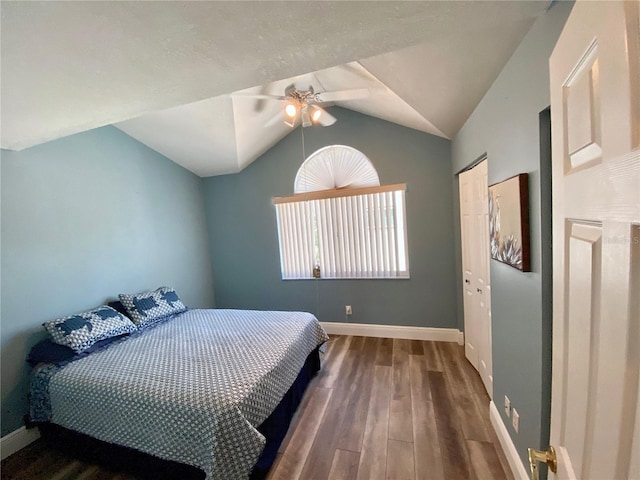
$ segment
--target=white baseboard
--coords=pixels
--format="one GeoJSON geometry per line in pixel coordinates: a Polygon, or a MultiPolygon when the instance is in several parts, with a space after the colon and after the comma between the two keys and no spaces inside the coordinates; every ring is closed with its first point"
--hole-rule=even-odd
{"type": "Polygon", "coordinates": [[[31,443],[40,438],[40,433],[37,427],[28,429],[24,426],[6,435],[0,439],[0,459],[3,460],[14,453],[27,446],[31,443]]]}
{"type": "Polygon", "coordinates": [[[464,332],[458,330],[458,344],[462,346],[465,344],[464,341],[464,332]]]}
{"type": "Polygon", "coordinates": [[[529,475],[518,454],[517,450],[494,402],[490,401],[490,417],[491,423],[497,435],[510,467],[513,475],[516,480],[529,480],[529,475]]]}
{"type": "Polygon", "coordinates": [[[461,333],[458,329],[423,327],[397,326],[368,324],[325,322],[320,323],[328,334],[376,337],[405,339],[418,340],[425,340],[449,342],[459,342],[461,333]]]}

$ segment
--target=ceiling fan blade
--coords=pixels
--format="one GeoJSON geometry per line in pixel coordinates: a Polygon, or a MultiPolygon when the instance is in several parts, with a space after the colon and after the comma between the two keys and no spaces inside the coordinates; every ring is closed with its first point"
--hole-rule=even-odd
{"type": "Polygon", "coordinates": [[[293,94],[297,89],[295,83],[292,83],[285,88],[285,97],[293,94]]]}
{"type": "Polygon", "coordinates": [[[326,102],[343,101],[356,99],[365,98],[369,96],[369,89],[364,88],[362,89],[356,89],[336,91],[325,92],[319,93],[319,97],[322,102],[326,102]]]}
{"type": "Polygon", "coordinates": [[[280,96],[264,94],[241,93],[235,93],[232,95],[239,97],[244,97],[258,99],[262,99],[277,100],[282,101],[287,99],[288,98],[284,96],[280,96]]]}
{"type": "Polygon", "coordinates": [[[319,108],[322,112],[322,113],[319,118],[316,122],[317,123],[323,126],[330,126],[334,124],[337,120],[335,117],[330,114],[324,109],[320,107],[316,107],[319,108]]]}

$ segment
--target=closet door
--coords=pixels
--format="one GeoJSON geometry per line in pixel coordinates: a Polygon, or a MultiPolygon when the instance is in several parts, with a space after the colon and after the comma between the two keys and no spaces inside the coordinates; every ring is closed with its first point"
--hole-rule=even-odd
{"type": "Polygon", "coordinates": [[[484,160],[473,168],[459,175],[461,234],[465,331],[465,354],[470,363],[478,370],[490,396],[493,390],[491,328],[491,298],[489,272],[488,196],[487,173],[487,161],[484,160]]]}

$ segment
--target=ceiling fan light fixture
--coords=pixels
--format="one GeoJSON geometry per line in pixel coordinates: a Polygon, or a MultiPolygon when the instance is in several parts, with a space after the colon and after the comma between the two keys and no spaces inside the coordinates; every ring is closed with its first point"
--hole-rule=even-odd
{"type": "Polygon", "coordinates": [[[298,112],[298,109],[296,105],[292,103],[287,103],[284,110],[285,111],[285,115],[291,119],[295,118],[298,112]]]}
{"type": "Polygon", "coordinates": [[[323,110],[319,107],[315,105],[312,106],[311,121],[314,123],[318,122],[322,116],[323,110]]]}

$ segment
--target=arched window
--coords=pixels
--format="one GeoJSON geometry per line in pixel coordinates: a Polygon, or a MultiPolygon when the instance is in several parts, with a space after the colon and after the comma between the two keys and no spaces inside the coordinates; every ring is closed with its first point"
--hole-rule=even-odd
{"type": "Polygon", "coordinates": [[[275,198],[282,274],[283,279],[334,278],[409,278],[405,204],[406,184],[380,185],[378,175],[371,161],[361,152],[351,147],[338,145],[321,148],[309,156],[300,167],[294,182],[294,196],[275,198]]]}

